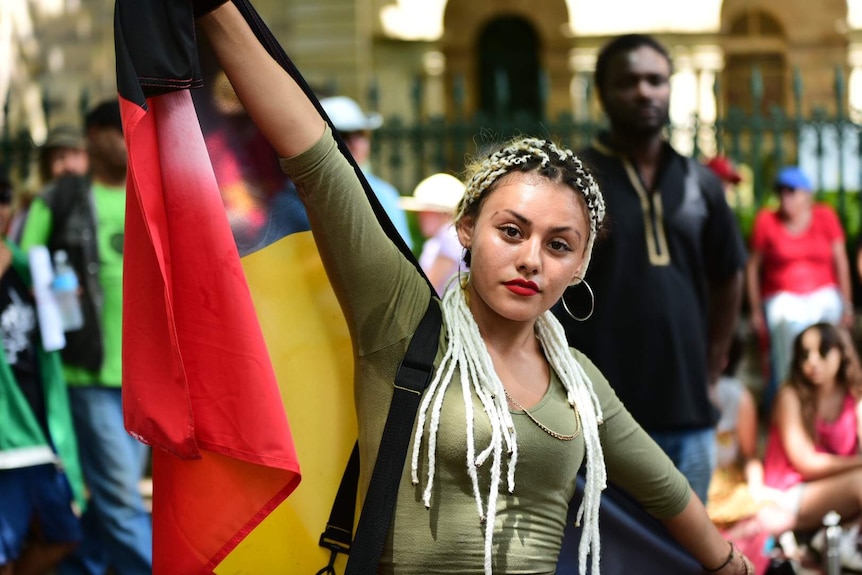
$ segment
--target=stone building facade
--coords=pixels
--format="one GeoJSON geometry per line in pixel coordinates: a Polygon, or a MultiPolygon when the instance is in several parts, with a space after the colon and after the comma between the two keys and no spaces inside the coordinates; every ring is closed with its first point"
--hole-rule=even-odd
{"type": "MultiPolygon", "coordinates": [[[[258,0],[254,4],[312,85],[323,93],[340,92],[370,106],[369,92],[374,88],[376,107],[386,116],[415,114],[415,90],[421,85],[421,114],[498,113],[502,89],[508,113],[554,116],[564,111],[579,115],[595,104],[588,87],[597,49],[610,35],[577,26],[591,4],[575,0],[258,0]]],[[[751,68],[756,65],[762,78],[764,104],[791,107],[796,76],[804,81],[803,106],[835,109],[835,71],[839,69],[850,79],[851,97],[855,88],[859,32],[848,22],[848,0],[701,0],[716,5],[712,23],[695,31],[685,31],[687,6],[692,3],[681,0],[678,24],[671,30],[640,25],[637,30],[654,34],[672,50],[680,88],[675,107],[682,114],[699,113],[707,120],[729,106],[752,107],[751,68]],[[711,93],[715,78],[720,80],[717,98],[711,93]]],[[[10,66],[15,69],[8,94],[8,116],[2,119],[13,129],[29,125],[36,140],[48,124],[78,119],[84,93],[89,102],[115,93],[112,22],[113,0],[10,0],[26,7],[33,27],[29,38],[11,35],[10,66]],[[47,120],[32,104],[34,89],[40,93],[48,111],[47,120]]],[[[632,0],[614,0],[626,12],[646,11],[648,5],[632,0]]]]}

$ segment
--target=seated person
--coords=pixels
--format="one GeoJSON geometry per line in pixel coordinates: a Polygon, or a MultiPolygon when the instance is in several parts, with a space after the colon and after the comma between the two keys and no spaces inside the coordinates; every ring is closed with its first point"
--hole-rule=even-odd
{"type": "MultiPolygon", "coordinates": [[[[857,354],[847,330],[830,323],[817,323],[803,330],[794,341],[790,377],[777,393],[764,459],[764,483],[776,496],[771,499],[793,517],[789,528],[796,530],[813,530],[820,526],[825,515],[834,510],[844,519],[858,521],[862,507],[862,456],[859,451],[860,444],[858,419],[859,401],[862,396],[862,375],[857,354]]],[[[855,544],[858,522],[848,530],[848,537],[854,544],[840,546],[843,567],[857,570],[862,569],[862,555],[855,544]]]]}
{"type": "Polygon", "coordinates": [[[711,399],[721,412],[716,434],[717,448],[717,465],[711,480],[707,502],[707,512],[715,524],[721,528],[753,562],[758,573],[767,567],[769,558],[764,551],[766,541],[773,535],[786,530],[792,524],[792,515],[773,504],[769,489],[763,485],[763,468],[759,455],[757,404],[752,393],[736,375],[743,351],[743,339],[737,334],[732,340],[724,372],[711,392],[711,399]]]}

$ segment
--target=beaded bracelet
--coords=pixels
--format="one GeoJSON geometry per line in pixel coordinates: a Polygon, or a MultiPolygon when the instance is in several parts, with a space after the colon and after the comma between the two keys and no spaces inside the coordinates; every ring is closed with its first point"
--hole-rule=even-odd
{"type": "Polygon", "coordinates": [[[730,550],[728,555],[726,559],[719,567],[715,568],[708,568],[701,565],[704,571],[712,573],[719,572],[732,562],[734,557],[735,545],[730,541],[730,550]]]}

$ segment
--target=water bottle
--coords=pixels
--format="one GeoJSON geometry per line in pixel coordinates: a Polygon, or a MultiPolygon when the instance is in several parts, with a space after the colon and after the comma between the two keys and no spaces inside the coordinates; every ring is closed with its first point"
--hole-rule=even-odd
{"type": "Polygon", "coordinates": [[[57,250],[54,255],[54,279],[52,283],[52,288],[59,307],[63,328],[67,332],[83,328],[83,316],[78,292],[79,288],[78,278],[69,262],[67,253],[63,250],[57,250]]]}
{"type": "Polygon", "coordinates": [[[65,348],[66,342],[60,311],[52,288],[53,274],[53,268],[49,251],[45,245],[33,245],[28,252],[32,282],[39,327],[43,348],[47,351],[55,351],[65,348]]]}
{"type": "Polygon", "coordinates": [[[830,511],[823,517],[823,525],[826,530],[826,551],[824,555],[824,565],[827,575],[840,575],[842,571],[840,549],[842,529],[840,525],[841,517],[836,511],[830,511]]]}

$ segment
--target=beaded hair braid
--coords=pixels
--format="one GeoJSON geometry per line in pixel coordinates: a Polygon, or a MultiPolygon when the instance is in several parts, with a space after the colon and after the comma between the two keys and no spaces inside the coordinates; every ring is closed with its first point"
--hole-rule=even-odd
{"type": "MultiPolygon", "coordinates": [[[[515,492],[515,473],[518,456],[517,437],[502,383],[496,373],[490,356],[466,300],[465,290],[455,288],[445,292],[442,306],[449,346],[420,404],[411,458],[411,478],[414,485],[419,485],[419,457],[424,438],[428,467],[422,502],[430,509],[435,471],[437,436],[445,393],[457,370],[465,409],[466,441],[466,467],[480,520],[484,528],[484,572],[492,575],[492,552],[497,498],[503,477],[503,463],[506,462],[506,488],[509,493],[515,492]],[[491,424],[491,438],[489,445],[475,445],[473,397],[478,399],[491,424]],[[478,468],[490,460],[490,484],[486,494],[481,493],[478,468]]],[[[598,431],[602,418],[601,406],[588,376],[570,352],[562,325],[549,310],[536,320],[535,332],[549,361],[564,386],[569,404],[576,406],[582,419],[587,463],[585,493],[576,519],[585,523],[579,547],[579,573],[586,575],[588,554],[592,560],[591,573],[599,573],[600,553],[598,518],[600,493],[606,487],[606,472],[598,431]]],[[[590,234],[583,270],[587,266],[594,241],[604,215],[604,202],[595,181],[575,155],[547,141],[527,138],[517,141],[490,156],[478,166],[456,211],[455,220],[477,211],[482,199],[505,174],[515,171],[535,172],[553,181],[563,181],[584,195],[590,218],[590,234]]]]}

